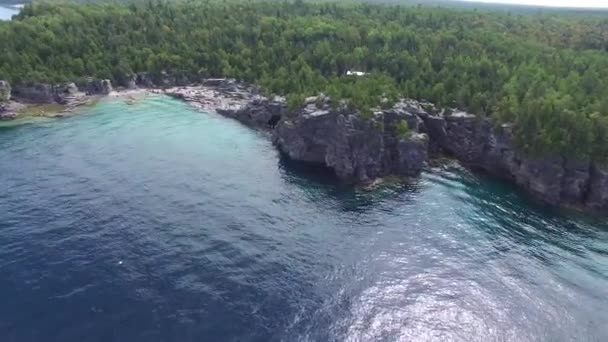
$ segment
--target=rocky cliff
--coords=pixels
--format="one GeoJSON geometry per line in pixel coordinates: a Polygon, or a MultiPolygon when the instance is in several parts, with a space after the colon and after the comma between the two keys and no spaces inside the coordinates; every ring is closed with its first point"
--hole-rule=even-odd
{"type": "Polygon", "coordinates": [[[5,103],[9,101],[11,97],[11,88],[10,84],[6,81],[2,80],[0,80],[0,103],[5,103]]]}
{"type": "Polygon", "coordinates": [[[12,96],[20,102],[29,103],[41,104],[54,102],[55,96],[53,86],[49,84],[43,83],[34,83],[32,84],[25,84],[15,85],[13,89],[12,96]]]}
{"type": "Polygon", "coordinates": [[[423,122],[416,114],[408,111],[408,104],[402,102],[390,109],[376,112],[371,118],[363,118],[360,114],[345,107],[337,110],[331,110],[329,98],[322,96],[309,98],[301,108],[288,114],[285,98],[277,97],[269,98],[262,96],[257,88],[229,79],[207,79],[198,87],[179,87],[164,89],[164,93],[186,101],[203,110],[215,111],[223,115],[237,120],[251,127],[272,131],[273,141],[280,150],[293,160],[320,164],[332,169],[340,179],[353,183],[369,183],[380,177],[388,175],[415,176],[419,174],[428,157],[428,136],[417,131],[423,122]],[[404,133],[397,128],[404,124],[412,130],[404,133]]]}
{"type": "Polygon", "coordinates": [[[73,104],[82,100],[85,95],[108,95],[112,90],[112,85],[110,80],[91,80],[80,81],[77,86],[74,82],[57,84],[37,83],[20,84],[15,86],[12,92],[12,96],[20,102],[34,104],[47,104],[52,103],[67,104],[73,104]]]}
{"type": "Polygon", "coordinates": [[[398,108],[373,113],[372,118],[363,118],[359,113],[349,110],[345,107],[338,109],[331,109],[328,99],[321,96],[309,98],[301,109],[282,118],[273,133],[273,141],[277,147],[291,159],[324,165],[332,169],[340,179],[354,183],[369,183],[379,177],[389,175],[414,176],[420,173],[427,158],[428,140],[426,135],[414,131],[403,135],[397,130],[397,124],[411,119],[410,114],[398,108]]]}
{"type": "Polygon", "coordinates": [[[280,98],[270,99],[260,95],[257,89],[232,80],[212,79],[197,87],[168,89],[167,93],[195,104],[200,108],[212,110],[250,126],[271,131],[273,141],[279,150],[293,160],[323,165],[334,171],[338,178],[351,183],[369,183],[385,175],[417,176],[429,158],[439,153],[449,154],[466,165],[509,180],[545,202],[557,205],[571,205],[603,211],[608,210],[608,170],[591,162],[553,155],[533,158],[516,148],[510,125],[496,126],[491,120],[460,111],[439,112],[432,104],[409,100],[402,100],[389,109],[377,110],[370,117],[366,117],[342,104],[332,110],[329,99],[323,96],[308,98],[302,106],[294,111],[287,111],[285,101],[280,98]],[[408,131],[404,132],[398,128],[407,122],[408,131]]]}
{"type": "Polygon", "coordinates": [[[88,103],[90,99],[85,95],[102,95],[109,94],[112,90],[111,82],[108,80],[90,80],[82,82],[80,90],[74,82],[57,84],[37,83],[33,83],[19,84],[11,88],[8,82],[0,80],[0,120],[11,120],[17,118],[17,113],[24,110],[29,106],[57,103],[63,105],[63,109],[61,113],[53,113],[52,116],[61,116],[75,107],[88,103]]]}
{"type": "Polygon", "coordinates": [[[113,89],[112,82],[107,79],[88,79],[79,83],[79,88],[86,92],[87,95],[106,95],[111,93],[113,89]]]}
{"type": "Polygon", "coordinates": [[[10,84],[6,81],[0,79],[0,120],[10,120],[16,118],[16,113],[12,110],[10,101],[11,97],[11,88],[10,84]]]}
{"type": "Polygon", "coordinates": [[[517,148],[509,125],[497,126],[489,119],[462,112],[456,112],[445,115],[425,115],[421,116],[431,140],[442,150],[469,166],[486,171],[496,176],[510,180],[546,203],[588,207],[597,210],[608,210],[608,173],[605,169],[586,160],[580,160],[559,155],[545,155],[541,157],[530,156],[517,148]]]}
{"type": "MultiPolygon", "coordinates": [[[[271,131],[273,141],[279,150],[293,160],[321,164],[331,169],[342,180],[353,183],[369,183],[380,177],[391,175],[412,177],[418,175],[430,157],[438,153],[446,153],[465,164],[511,181],[543,201],[558,205],[562,204],[589,208],[600,211],[608,211],[608,169],[592,162],[559,155],[530,156],[517,148],[509,125],[496,126],[491,120],[460,111],[440,112],[431,104],[408,100],[402,100],[389,109],[377,110],[366,118],[343,103],[332,109],[329,99],[323,96],[308,98],[300,108],[294,111],[288,111],[284,99],[279,97],[269,98],[261,95],[258,88],[230,79],[206,79],[197,87],[166,88],[160,92],[185,100],[204,110],[214,111],[237,120],[249,126],[271,131]]],[[[113,90],[110,80],[89,80],[78,86],[72,83],[51,86],[47,84],[22,85],[12,88],[12,96],[23,102],[69,104],[82,95],[81,88],[88,94],[108,94],[113,90]]],[[[187,81],[168,75],[162,75],[160,80],[151,78],[148,74],[140,73],[126,78],[130,87],[136,85],[150,87],[161,85],[165,87],[187,81]]],[[[7,82],[0,81],[0,96],[7,99],[11,97],[11,89],[7,82]]],[[[0,118],[14,118],[14,112],[8,111],[5,104],[0,106],[0,118]]]]}
{"type": "Polygon", "coordinates": [[[440,113],[430,104],[407,100],[403,100],[390,109],[376,111],[371,119],[363,119],[360,114],[345,110],[331,110],[326,102],[312,97],[298,111],[282,119],[273,133],[273,139],[278,148],[292,159],[323,164],[334,170],[338,178],[357,183],[365,183],[388,174],[416,176],[430,156],[442,151],[472,168],[483,170],[494,175],[511,181],[536,197],[550,204],[584,207],[599,211],[608,211],[608,172],[606,168],[588,161],[559,155],[532,156],[518,149],[509,125],[498,126],[488,118],[481,118],[466,112],[458,111],[440,113]],[[412,132],[402,137],[395,128],[402,121],[406,121],[412,132]]]}

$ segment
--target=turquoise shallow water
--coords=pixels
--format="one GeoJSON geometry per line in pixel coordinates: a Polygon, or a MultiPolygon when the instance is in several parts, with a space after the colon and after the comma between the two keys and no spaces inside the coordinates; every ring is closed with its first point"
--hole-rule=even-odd
{"type": "Polygon", "coordinates": [[[506,184],[469,173],[456,165],[427,170],[414,184],[390,185],[368,193],[340,185],[325,172],[282,160],[264,133],[256,132],[215,114],[195,112],[187,104],[157,95],[128,106],[123,99],[109,99],[70,118],[0,128],[0,341],[514,341],[608,341],[608,226],[603,218],[546,208],[520,195],[506,184]]]}

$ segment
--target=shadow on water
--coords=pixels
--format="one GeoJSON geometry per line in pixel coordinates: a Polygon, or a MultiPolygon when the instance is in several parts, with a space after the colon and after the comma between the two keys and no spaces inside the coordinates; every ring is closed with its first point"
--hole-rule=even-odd
{"type": "Polygon", "coordinates": [[[278,164],[285,181],[305,191],[311,200],[317,202],[325,201],[329,198],[339,204],[340,209],[349,212],[364,212],[372,209],[382,202],[399,198],[403,199],[404,193],[407,200],[413,198],[421,191],[420,179],[406,181],[394,179],[371,189],[367,189],[362,187],[340,181],[332,170],[323,165],[292,160],[280,152],[278,164]]]}

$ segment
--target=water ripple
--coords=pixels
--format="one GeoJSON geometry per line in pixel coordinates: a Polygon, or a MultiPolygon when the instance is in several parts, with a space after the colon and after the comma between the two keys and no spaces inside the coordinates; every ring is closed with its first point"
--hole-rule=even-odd
{"type": "Polygon", "coordinates": [[[0,335],[3,341],[362,341],[603,341],[608,339],[608,230],[604,219],[542,206],[501,182],[468,172],[455,164],[432,169],[410,184],[390,184],[370,193],[339,184],[328,172],[282,159],[266,137],[212,113],[200,113],[177,101],[152,95],[131,106],[120,99],[104,101],[75,117],[0,130],[0,251],[0,300],[0,335]]]}

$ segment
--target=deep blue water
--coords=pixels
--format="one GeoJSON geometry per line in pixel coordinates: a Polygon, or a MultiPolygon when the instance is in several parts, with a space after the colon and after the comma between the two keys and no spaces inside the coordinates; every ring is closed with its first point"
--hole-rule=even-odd
{"type": "Polygon", "coordinates": [[[339,185],[326,173],[282,160],[266,136],[217,115],[193,111],[188,105],[163,97],[153,97],[129,106],[122,99],[106,100],[76,116],[0,129],[0,341],[146,341],[608,341],[608,227],[604,219],[546,208],[518,194],[505,184],[471,174],[456,166],[427,170],[415,184],[390,185],[369,193],[339,185]]]}

